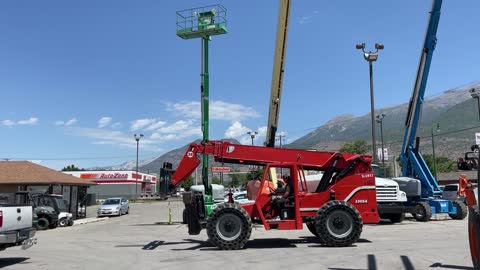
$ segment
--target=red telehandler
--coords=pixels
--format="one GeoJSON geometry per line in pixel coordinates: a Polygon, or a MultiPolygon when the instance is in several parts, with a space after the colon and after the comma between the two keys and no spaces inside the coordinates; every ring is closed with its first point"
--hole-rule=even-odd
{"type": "MultiPolygon", "coordinates": [[[[469,184],[466,175],[461,174],[459,180],[459,195],[465,196],[465,201],[468,207],[469,215],[468,228],[470,251],[473,265],[475,270],[480,270],[480,216],[479,205],[477,201],[478,194],[475,195],[475,190],[478,193],[478,181],[477,183],[477,187],[474,187],[470,182],[469,184]]],[[[480,170],[479,175],[480,177],[480,170]]]]}
{"type": "Polygon", "coordinates": [[[190,234],[199,234],[202,228],[206,228],[209,241],[220,249],[239,249],[244,247],[250,236],[253,222],[261,223],[266,230],[301,230],[304,222],[311,232],[318,237],[321,244],[327,246],[349,246],[359,239],[364,223],[378,223],[379,219],[376,201],[375,178],[371,168],[371,156],[331,152],[324,152],[242,145],[219,141],[207,141],[200,144],[193,143],[189,146],[172,178],[172,184],[175,185],[188,178],[200,163],[199,154],[213,155],[216,162],[250,165],[264,166],[264,172],[255,200],[240,204],[232,201],[224,203],[210,203],[207,195],[192,192],[184,193],[183,199],[186,207],[186,218],[190,234]],[[273,188],[279,171],[288,173],[291,178],[293,194],[283,205],[277,207],[276,200],[281,191],[273,188]],[[323,171],[323,176],[314,190],[309,190],[305,178],[305,171],[323,171]]]}

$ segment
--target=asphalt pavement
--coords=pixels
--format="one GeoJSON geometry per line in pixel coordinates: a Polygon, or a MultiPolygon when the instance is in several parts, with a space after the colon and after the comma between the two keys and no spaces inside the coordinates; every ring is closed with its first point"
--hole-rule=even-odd
{"type": "MultiPolygon", "coordinates": [[[[386,222],[380,225],[365,225],[360,241],[350,248],[332,248],[322,247],[307,229],[296,231],[265,231],[262,226],[255,226],[245,249],[236,251],[222,251],[208,244],[205,230],[195,236],[188,235],[186,226],[180,223],[183,206],[180,201],[170,202],[134,203],[130,205],[130,214],[76,226],[37,232],[38,243],[29,249],[23,250],[18,247],[8,249],[0,252],[0,268],[9,269],[138,269],[209,269],[328,269],[332,270],[389,269],[472,269],[468,246],[467,220],[458,221],[442,216],[437,220],[424,223],[408,220],[400,224],[390,224],[386,222]],[[169,208],[171,212],[172,225],[169,225],[169,208]]],[[[87,214],[91,217],[91,210],[87,210],[87,214]]]]}

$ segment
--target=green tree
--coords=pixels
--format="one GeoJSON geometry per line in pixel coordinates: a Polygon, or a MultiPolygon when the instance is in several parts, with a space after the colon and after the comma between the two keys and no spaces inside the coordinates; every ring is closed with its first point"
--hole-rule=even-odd
{"type": "Polygon", "coordinates": [[[221,184],[221,180],[220,179],[218,176],[214,176],[212,179],[212,184],[217,184],[217,185],[221,184]]]}
{"type": "Polygon", "coordinates": [[[73,163],[72,165],[69,165],[63,168],[62,171],[85,171],[85,169],[84,168],[80,168],[76,167],[73,163]]]}
{"type": "Polygon", "coordinates": [[[368,145],[366,141],[362,139],[360,139],[353,142],[344,144],[340,149],[339,151],[342,152],[360,154],[365,154],[368,150],[368,145]]]}
{"type": "Polygon", "coordinates": [[[264,168],[265,167],[259,167],[257,166],[255,170],[251,171],[248,172],[246,176],[247,180],[248,181],[253,179],[257,180],[261,180],[263,176],[264,168]]]}
{"type": "MultiPolygon", "coordinates": [[[[439,173],[452,172],[457,170],[457,167],[456,162],[451,160],[446,157],[436,157],[437,169],[437,173],[439,173]]],[[[433,174],[434,174],[434,170],[433,157],[431,154],[425,154],[427,155],[423,155],[423,157],[428,167],[432,173],[433,174]]]]}
{"type": "Polygon", "coordinates": [[[189,191],[191,186],[192,186],[194,182],[193,183],[193,178],[194,177],[190,176],[180,185],[186,190],[184,191],[189,191]]]}
{"type": "Polygon", "coordinates": [[[247,175],[243,173],[240,173],[240,170],[236,169],[233,169],[232,172],[234,174],[231,174],[231,185],[236,187],[239,186],[246,186],[246,184],[248,181],[247,175]]]}

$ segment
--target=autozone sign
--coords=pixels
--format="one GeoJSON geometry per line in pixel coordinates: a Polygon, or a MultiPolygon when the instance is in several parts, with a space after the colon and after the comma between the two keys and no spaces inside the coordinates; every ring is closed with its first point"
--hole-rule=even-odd
{"type": "Polygon", "coordinates": [[[89,173],[85,174],[81,174],[80,178],[93,179],[126,179],[128,178],[128,174],[126,173],[89,173]]]}
{"type": "Polygon", "coordinates": [[[230,172],[230,167],[212,167],[211,170],[213,172],[230,172]]]}

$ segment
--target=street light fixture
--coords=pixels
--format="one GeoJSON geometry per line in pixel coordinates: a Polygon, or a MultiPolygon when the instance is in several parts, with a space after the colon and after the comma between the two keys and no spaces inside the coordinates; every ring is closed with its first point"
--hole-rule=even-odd
{"type": "Polygon", "coordinates": [[[360,43],[356,45],[356,48],[363,51],[364,59],[369,63],[370,85],[371,112],[371,116],[372,138],[372,152],[373,162],[376,163],[376,157],[375,153],[376,149],[375,134],[375,126],[374,105],[373,82],[373,67],[372,62],[376,61],[378,58],[378,51],[384,49],[384,45],[376,42],[375,47],[376,51],[365,51],[365,43],[360,43]]]}
{"type": "Polygon", "coordinates": [[[383,130],[383,118],[387,115],[383,113],[382,113],[376,116],[376,122],[380,124],[381,138],[381,155],[382,165],[385,171],[385,164],[384,151],[384,147],[383,130]]]}
{"type": "Polygon", "coordinates": [[[249,134],[251,138],[252,142],[252,147],[254,144],[254,140],[255,136],[259,133],[255,131],[250,131],[246,133],[249,134]]]}
{"type": "Polygon", "coordinates": [[[470,94],[471,94],[472,98],[477,99],[477,103],[479,115],[479,121],[480,119],[480,93],[474,88],[473,88],[469,90],[470,94]]]}
{"type": "Polygon", "coordinates": [[[136,135],[138,134],[134,134],[134,137],[137,145],[136,160],[136,168],[135,185],[135,196],[138,197],[138,166],[139,148],[139,143],[140,139],[144,136],[143,134],[139,134],[139,136],[136,135]]]}
{"type": "MultiPolygon", "coordinates": [[[[437,178],[437,165],[435,152],[434,137],[434,129],[435,128],[431,127],[431,131],[432,149],[433,166],[434,174],[435,178],[437,178]]],[[[437,133],[440,132],[440,127],[438,122],[436,126],[436,131],[437,133]]]]}
{"type": "MultiPolygon", "coordinates": [[[[249,134],[251,138],[252,142],[252,146],[254,146],[254,140],[255,136],[259,133],[255,131],[250,131],[246,133],[249,134]]],[[[255,180],[255,174],[254,176],[255,167],[256,166],[252,165],[252,180],[255,180]]]]}

